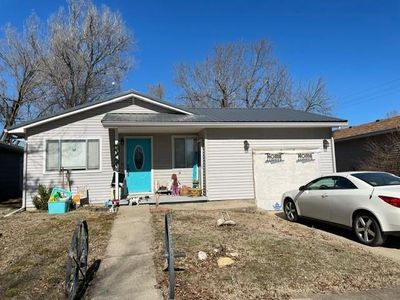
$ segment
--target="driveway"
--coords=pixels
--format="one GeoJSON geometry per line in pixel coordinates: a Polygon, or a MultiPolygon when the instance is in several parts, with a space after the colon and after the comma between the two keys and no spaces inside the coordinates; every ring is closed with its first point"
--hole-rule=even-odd
{"type": "MultiPolygon", "coordinates": [[[[336,237],[342,238],[352,242],[360,247],[373,253],[379,255],[383,256],[392,260],[396,262],[400,263],[400,237],[389,236],[386,242],[382,246],[378,247],[372,247],[364,245],[358,242],[355,237],[352,231],[331,225],[316,221],[305,220],[301,220],[300,223],[306,226],[314,228],[325,232],[333,235],[336,237]]],[[[277,216],[284,218],[283,213],[278,213],[277,216]]]]}

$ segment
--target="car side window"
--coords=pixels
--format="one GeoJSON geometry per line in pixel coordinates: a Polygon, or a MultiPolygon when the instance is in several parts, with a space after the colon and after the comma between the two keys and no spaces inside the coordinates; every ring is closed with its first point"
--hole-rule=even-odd
{"type": "Polygon", "coordinates": [[[357,188],[351,181],[346,178],[342,177],[336,177],[335,180],[335,189],[357,189],[357,188]]]}
{"type": "Polygon", "coordinates": [[[317,190],[334,189],[335,187],[335,181],[333,177],[324,177],[319,179],[318,179],[308,185],[307,185],[306,189],[311,190],[317,190]]]}

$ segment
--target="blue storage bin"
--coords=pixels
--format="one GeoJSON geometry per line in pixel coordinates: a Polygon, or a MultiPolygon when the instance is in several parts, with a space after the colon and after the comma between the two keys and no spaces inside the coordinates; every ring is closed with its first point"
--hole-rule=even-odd
{"type": "Polygon", "coordinates": [[[70,201],[56,201],[52,202],[48,202],[48,213],[51,214],[61,214],[65,213],[69,211],[70,201]]]}

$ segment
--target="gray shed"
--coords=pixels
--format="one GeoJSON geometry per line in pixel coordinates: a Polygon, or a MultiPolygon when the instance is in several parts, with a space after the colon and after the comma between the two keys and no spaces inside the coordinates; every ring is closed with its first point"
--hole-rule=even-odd
{"type": "Polygon", "coordinates": [[[14,145],[10,145],[0,141],[0,201],[6,200],[14,198],[18,198],[22,197],[23,170],[23,162],[24,148],[14,145]]]}

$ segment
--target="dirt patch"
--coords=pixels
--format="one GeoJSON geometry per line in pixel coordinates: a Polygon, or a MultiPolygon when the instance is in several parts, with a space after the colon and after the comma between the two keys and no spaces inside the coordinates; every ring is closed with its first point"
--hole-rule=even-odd
{"type": "Polygon", "coordinates": [[[57,299],[64,297],[64,284],[66,255],[70,244],[72,234],[78,221],[85,218],[88,222],[90,242],[89,247],[89,266],[96,260],[102,259],[110,236],[110,231],[114,216],[101,209],[85,208],[62,215],[50,215],[44,212],[23,212],[7,218],[0,218],[0,299],[9,298],[17,298],[36,299],[40,298],[57,299]]]}
{"type": "Polygon", "coordinates": [[[20,199],[11,199],[3,201],[0,201],[0,217],[18,209],[22,206],[22,199],[18,198],[20,199]]]}
{"type": "MultiPolygon", "coordinates": [[[[331,293],[340,293],[400,285],[400,265],[389,260],[373,254],[354,243],[302,225],[288,222],[271,213],[250,209],[229,210],[232,218],[238,223],[234,227],[216,227],[216,220],[221,216],[219,211],[172,211],[174,248],[179,251],[185,251],[188,256],[184,259],[178,259],[178,266],[186,270],[177,273],[177,299],[285,299],[312,294],[331,293]],[[225,268],[218,268],[217,259],[223,256],[231,257],[236,263],[225,268]],[[197,258],[198,251],[204,251],[209,256],[203,262],[197,258]]],[[[157,272],[157,278],[165,296],[167,291],[167,274],[162,271],[164,260],[162,256],[164,249],[163,214],[153,214],[152,219],[156,234],[155,245],[155,261],[157,272]]]]}

